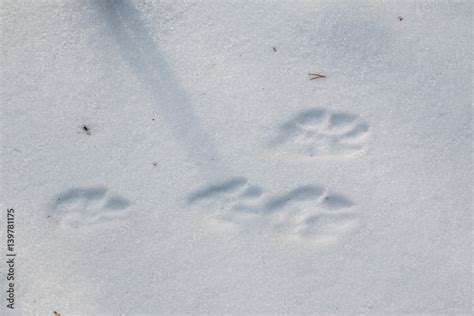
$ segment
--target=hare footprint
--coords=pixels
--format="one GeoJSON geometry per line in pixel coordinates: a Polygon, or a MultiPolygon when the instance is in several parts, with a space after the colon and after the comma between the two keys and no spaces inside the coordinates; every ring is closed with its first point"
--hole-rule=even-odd
{"type": "MultiPolygon", "coordinates": [[[[216,220],[221,224],[233,222],[235,220],[230,218],[230,215],[244,203],[250,206],[261,197],[263,190],[259,186],[251,185],[249,184],[247,179],[242,177],[236,177],[223,182],[218,183],[207,186],[190,194],[188,197],[187,201],[189,205],[198,205],[200,209],[210,216],[210,220],[212,221],[216,220]]],[[[240,217],[245,217],[242,213],[240,217]]]]}
{"type": "Polygon", "coordinates": [[[361,151],[364,147],[367,134],[369,129],[369,125],[355,114],[344,112],[330,112],[329,110],[316,108],[303,111],[299,113],[291,119],[281,125],[276,137],[271,142],[271,146],[278,148],[279,151],[287,153],[298,153],[303,155],[312,157],[317,156],[338,156],[351,155],[361,151]]]}
{"type": "Polygon", "coordinates": [[[53,206],[48,217],[55,219],[63,225],[67,227],[71,227],[78,228],[82,226],[91,225],[108,222],[124,217],[129,211],[130,202],[125,198],[119,195],[110,195],[106,187],[98,186],[99,187],[77,188],[72,188],[57,195],[53,202],[53,206]]]}
{"type": "Polygon", "coordinates": [[[249,184],[246,178],[234,178],[227,181],[208,186],[191,194],[188,199],[188,203],[192,205],[199,204],[200,208],[204,211],[224,229],[228,227],[256,230],[261,230],[290,238],[320,242],[335,242],[358,226],[359,217],[353,207],[353,202],[347,197],[341,194],[330,194],[323,186],[313,185],[301,185],[284,193],[273,195],[266,195],[261,187],[249,184]]]}

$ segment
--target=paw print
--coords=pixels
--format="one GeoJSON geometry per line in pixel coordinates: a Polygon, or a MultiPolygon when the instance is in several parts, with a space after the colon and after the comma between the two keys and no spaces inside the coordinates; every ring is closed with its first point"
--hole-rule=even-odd
{"type": "Polygon", "coordinates": [[[249,184],[247,179],[242,177],[237,177],[218,183],[207,186],[189,195],[187,201],[189,205],[197,205],[212,221],[216,221],[218,225],[225,225],[229,227],[233,224],[237,224],[241,220],[251,213],[240,212],[240,214],[234,211],[254,207],[253,203],[259,199],[263,192],[261,188],[255,185],[249,184]]]}
{"type": "Polygon", "coordinates": [[[325,189],[321,187],[311,186],[303,186],[291,191],[271,199],[266,204],[266,209],[269,214],[269,219],[270,225],[274,231],[287,234],[294,238],[301,240],[310,240],[316,242],[333,242],[337,241],[349,233],[358,226],[359,218],[358,214],[352,209],[353,203],[349,198],[341,194],[333,194],[327,193],[325,189]]]}
{"type": "Polygon", "coordinates": [[[322,156],[338,156],[351,155],[361,151],[364,147],[367,134],[368,134],[369,126],[366,122],[360,119],[357,115],[345,112],[331,112],[325,109],[310,109],[301,112],[291,119],[280,126],[277,136],[271,142],[271,146],[279,149],[279,151],[287,153],[298,153],[309,157],[322,156]]]}
{"type": "Polygon", "coordinates": [[[249,184],[245,178],[235,178],[230,180],[203,188],[190,195],[188,202],[192,204],[199,204],[200,208],[209,215],[211,220],[217,223],[224,230],[230,227],[242,230],[247,227],[286,238],[325,243],[336,242],[357,227],[359,215],[353,210],[353,203],[349,198],[341,194],[330,194],[323,186],[313,185],[302,185],[283,193],[272,195],[266,195],[261,187],[249,184]]]}
{"type": "Polygon", "coordinates": [[[53,202],[53,206],[47,217],[54,219],[58,222],[67,227],[79,228],[79,227],[109,222],[118,219],[123,218],[128,214],[130,203],[126,198],[118,195],[109,194],[107,188],[102,186],[97,187],[81,188],[72,188],[57,195],[53,202]]]}

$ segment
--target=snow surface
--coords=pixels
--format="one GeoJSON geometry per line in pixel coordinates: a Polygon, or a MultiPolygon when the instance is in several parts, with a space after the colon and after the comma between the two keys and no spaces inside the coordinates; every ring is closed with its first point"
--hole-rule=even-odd
{"type": "MultiPolygon", "coordinates": [[[[472,5],[467,1],[410,2],[230,1],[184,2],[160,1],[9,1],[1,1],[2,58],[1,155],[1,207],[16,209],[16,311],[20,314],[52,314],[54,309],[64,315],[129,314],[191,314],[440,313],[469,314],[472,310],[472,5]],[[309,73],[323,74],[326,78],[310,80],[309,73]]],[[[6,289],[6,264],[2,264],[2,294],[6,289]]],[[[5,249],[6,237],[1,238],[1,248],[5,249]]]]}

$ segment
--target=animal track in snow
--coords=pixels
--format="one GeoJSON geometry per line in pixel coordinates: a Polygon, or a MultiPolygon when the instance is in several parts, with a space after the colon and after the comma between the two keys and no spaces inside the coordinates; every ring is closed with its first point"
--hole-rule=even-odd
{"type": "Polygon", "coordinates": [[[292,153],[296,152],[311,157],[318,156],[352,155],[360,151],[364,148],[366,138],[368,134],[369,125],[355,114],[344,112],[334,112],[324,109],[315,108],[299,112],[296,116],[282,124],[279,129],[277,136],[271,142],[271,147],[277,147],[281,152],[292,153]]]}
{"type": "Polygon", "coordinates": [[[269,196],[265,195],[262,188],[249,184],[245,178],[234,178],[222,183],[209,186],[190,195],[188,199],[189,204],[199,204],[200,208],[208,213],[223,228],[233,227],[233,228],[261,230],[290,238],[325,243],[335,242],[358,226],[359,217],[353,208],[353,202],[347,197],[341,194],[328,193],[324,187],[316,185],[302,185],[283,193],[269,196]]]}
{"type": "Polygon", "coordinates": [[[352,207],[353,203],[349,198],[341,194],[334,194],[328,193],[324,187],[312,185],[304,185],[289,191],[270,198],[263,203],[262,211],[268,212],[270,225],[274,231],[290,234],[290,236],[310,239],[317,242],[333,242],[338,240],[356,227],[360,219],[352,207]]]}
{"type": "MultiPolygon", "coordinates": [[[[219,226],[226,226],[230,228],[228,224],[234,223],[236,219],[233,213],[243,200],[250,205],[259,199],[263,191],[260,187],[249,184],[247,179],[240,177],[236,177],[223,182],[207,186],[202,189],[196,191],[189,195],[187,200],[189,205],[197,205],[209,215],[209,220],[216,223],[219,226]]],[[[244,213],[239,217],[245,217],[244,213]]]]}
{"type": "Polygon", "coordinates": [[[79,188],[72,188],[57,195],[53,203],[53,208],[48,217],[55,219],[64,226],[78,228],[87,225],[93,225],[107,222],[122,218],[129,212],[130,202],[122,196],[109,194],[107,188],[102,186],[97,187],[79,188]]]}

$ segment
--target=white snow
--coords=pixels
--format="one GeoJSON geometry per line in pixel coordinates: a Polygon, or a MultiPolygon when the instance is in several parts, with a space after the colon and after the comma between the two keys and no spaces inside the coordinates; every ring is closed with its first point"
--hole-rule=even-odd
{"type": "MultiPolygon", "coordinates": [[[[203,314],[440,313],[468,314],[472,312],[472,7],[468,1],[407,2],[235,1],[178,2],[166,1],[8,1],[2,1],[1,116],[1,186],[2,228],[1,249],[6,249],[6,209],[15,208],[15,311],[20,314],[64,315],[127,314],[203,314]],[[327,76],[311,81],[309,73],[327,76]]],[[[2,312],[6,312],[7,265],[2,264],[2,312]]]]}

